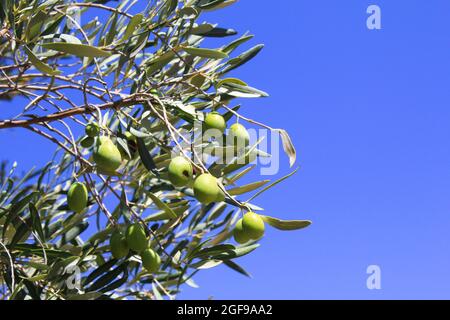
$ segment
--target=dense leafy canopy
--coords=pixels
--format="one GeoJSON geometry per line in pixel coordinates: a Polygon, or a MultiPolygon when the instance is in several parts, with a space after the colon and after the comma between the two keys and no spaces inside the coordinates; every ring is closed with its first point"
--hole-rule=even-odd
{"type": "Polygon", "coordinates": [[[311,222],[303,220],[286,221],[263,214],[258,206],[249,202],[287,177],[271,183],[267,179],[239,186],[239,180],[256,167],[249,160],[269,155],[258,149],[258,142],[248,145],[245,124],[260,126],[280,136],[291,165],[295,162],[295,150],[287,133],[243,116],[233,101],[237,98],[266,97],[266,93],[228,75],[233,70],[245,64],[260,52],[262,45],[257,45],[246,51],[239,51],[239,47],[253,38],[249,33],[239,36],[235,30],[199,21],[202,12],[221,9],[232,4],[237,0],[92,1],[36,0],[0,0],[0,103],[14,99],[24,104],[13,118],[0,121],[0,129],[20,127],[56,144],[56,153],[44,167],[19,175],[15,165],[2,164],[0,171],[0,293],[4,299],[149,299],[174,298],[184,284],[196,286],[192,277],[200,270],[223,264],[245,275],[249,274],[233,260],[258,248],[257,240],[235,242],[232,237],[235,224],[247,212],[259,212],[261,216],[252,216],[255,222],[244,223],[240,228],[254,224],[259,237],[266,223],[280,230],[292,230],[307,227],[311,222]],[[231,148],[201,138],[205,115],[217,112],[207,122],[208,127],[217,127],[222,135],[225,122],[239,121],[232,134],[246,141],[241,151],[232,146],[233,158],[229,162],[209,161],[219,151],[231,148]],[[208,194],[203,204],[195,198],[197,192],[212,193],[208,184],[193,189],[192,176],[212,175],[217,196],[208,194]],[[223,45],[212,49],[201,44],[207,38],[224,38],[223,45]],[[175,155],[182,158],[180,168],[174,164],[169,177],[168,167],[175,155]],[[86,201],[84,185],[89,195],[86,201]]]}

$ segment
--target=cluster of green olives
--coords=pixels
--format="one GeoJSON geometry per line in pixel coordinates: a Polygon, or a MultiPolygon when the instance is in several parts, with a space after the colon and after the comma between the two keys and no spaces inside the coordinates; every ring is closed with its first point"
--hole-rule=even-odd
{"type": "MultiPolygon", "coordinates": [[[[179,187],[190,185],[193,180],[193,184],[194,195],[199,202],[206,204],[223,201],[226,197],[218,184],[217,178],[208,173],[201,174],[193,179],[193,168],[190,161],[181,155],[171,160],[168,169],[169,179],[174,186],[179,187]]],[[[251,240],[259,240],[264,234],[265,227],[263,219],[257,214],[253,212],[247,212],[242,219],[237,222],[233,231],[233,235],[236,242],[243,244],[251,240]]],[[[236,123],[230,126],[229,134],[232,140],[233,145],[238,146],[248,146],[250,138],[248,132],[244,126],[238,123],[236,123]]],[[[226,128],[226,121],[218,112],[211,112],[205,116],[205,125],[206,129],[216,129],[223,133],[226,128]]]]}
{"type": "Polygon", "coordinates": [[[150,247],[148,245],[148,239],[144,229],[141,224],[135,223],[128,226],[124,235],[119,229],[118,229],[113,232],[110,239],[110,248],[113,258],[120,259],[126,257],[129,253],[130,250],[139,253],[141,257],[143,267],[148,271],[153,273],[159,270],[161,262],[160,256],[150,247]]]}
{"type": "Polygon", "coordinates": [[[265,229],[265,225],[263,219],[257,214],[249,210],[242,218],[238,220],[233,231],[233,236],[236,242],[242,244],[246,243],[251,240],[257,240],[261,238],[264,234],[265,229]]]}
{"type": "MultiPolygon", "coordinates": [[[[194,195],[198,201],[204,204],[225,201],[225,194],[219,186],[218,179],[209,173],[201,173],[194,178],[194,171],[191,162],[183,156],[178,156],[171,160],[168,167],[168,176],[171,183],[176,187],[188,186],[193,188],[194,195]]],[[[140,254],[144,268],[151,272],[156,272],[159,268],[161,260],[158,254],[148,246],[148,239],[144,229],[138,222],[128,226],[124,235],[119,229],[114,231],[110,239],[110,249],[114,258],[119,259],[127,256],[131,250],[140,254]]],[[[121,164],[126,154],[118,148],[109,137],[100,136],[100,127],[95,123],[88,123],[85,128],[85,135],[80,142],[82,147],[89,148],[93,146],[92,159],[95,163],[99,173],[106,174],[114,174],[121,164]]],[[[239,243],[245,243],[251,240],[256,240],[262,237],[264,233],[264,223],[260,216],[252,212],[248,212],[237,223],[233,232],[235,240],[239,243]]],[[[80,214],[88,205],[88,191],[85,184],[76,181],[70,187],[67,194],[67,202],[69,209],[80,214]]],[[[249,135],[245,127],[240,124],[236,123],[229,127],[229,134],[235,146],[247,146],[249,142],[249,135]]],[[[204,124],[206,129],[217,129],[223,134],[227,127],[225,119],[217,112],[211,112],[205,116],[204,124]]],[[[127,131],[125,137],[129,143],[136,144],[136,138],[127,131]]]]}
{"type": "Polygon", "coordinates": [[[168,174],[170,182],[177,187],[181,187],[189,185],[193,182],[193,186],[194,194],[198,201],[205,204],[222,201],[226,198],[223,192],[219,187],[217,178],[208,173],[202,173],[193,180],[193,168],[191,162],[183,156],[179,156],[171,159],[168,169],[168,174]]]}
{"type": "MultiPolygon", "coordinates": [[[[249,145],[250,140],[250,136],[247,130],[243,125],[238,123],[235,123],[230,126],[228,134],[233,145],[237,147],[245,147],[249,145]]],[[[205,129],[214,129],[224,133],[227,127],[226,122],[222,115],[217,112],[213,111],[213,112],[206,114],[204,121],[205,129]]]]}
{"type": "MultiPolygon", "coordinates": [[[[183,156],[179,156],[172,159],[168,167],[168,176],[171,183],[176,187],[190,186],[192,185],[196,199],[200,202],[206,204],[223,201],[225,196],[222,190],[219,186],[217,178],[208,173],[203,173],[193,178],[194,174],[193,168],[191,162],[183,156]]],[[[235,146],[248,146],[250,138],[249,134],[245,127],[238,123],[236,123],[230,126],[229,134],[235,146]]],[[[206,129],[216,129],[223,133],[225,132],[227,126],[224,117],[217,112],[213,111],[205,116],[204,123],[206,129]]]]}
{"type": "MultiPolygon", "coordinates": [[[[80,143],[83,147],[88,148],[94,146],[92,157],[91,159],[95,162],[98,172],[104,174],[114,174],[121,164],[122,162],[122,154],[110,138],[103,136],[99,136],[100,132],[100,129],[98,125],[94,123],[89,123],[85,128],[86,136],[82,139],[80,143]]],[[[77,213],[81,212],[87,207],[88,201],[88,191],[84,183],[78,182],[74,182],[70,187],[67,194],[67,202],[69,209],[77,213]]]]}
{"type": "MultiPolygon", "coordinates": [[[[148,245],[148,240],[144,228],[139,223],[135,223],[128,226],[124,235],[118,229],[113,232],[110,241],[110,246],[111,252],[114,258],[119,259],[127,256],[130,250],[132,250],[140,254],[144,268],[151,272],[156,272],[159,268],[161,261],[160,256],[152,249],[148,245]]],[[[84,183],[76,182],[71,185],[67,194],[67,201],[69,209],[77,213],[81,212],[87,207],[88,197],[88,192],[84,183]]]]}

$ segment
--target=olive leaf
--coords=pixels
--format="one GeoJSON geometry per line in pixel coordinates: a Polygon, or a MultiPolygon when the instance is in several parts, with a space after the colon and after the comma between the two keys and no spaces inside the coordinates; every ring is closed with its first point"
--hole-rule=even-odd
{"type": "MultiPolygon", "coordinates": [[[[261,140],[239,151],[232,145],[221,145],[216,138],[203,142],[206,114],[217,111],[230,126],[234,119],[247,119],[244,108],[234,99],[268,97],[267,93],[251,86],[245,80],[226,74],[246,64],[259,54],[264,45],[252,43],[253,35],[245,33],[235,38],[225,39],[238,33],[232,28],[208,21],[209,17],[204,11],[217,10],[233,4],[236,0],[163,0],[142,6],[132,0],[104,1],[31,0],[27,1],[0,0],[1,75],[0,100],[13,100],[15,107],[0,119],[0,129],[23,128],[55,145],[55,153],[37,169],[22,172],[16,163],[0,162],[0,224],[1,246],[0,290],[4,299],[113,300],[175,299],[184,286],[198,287],[194,280],[198,272],[223,265],[245,276],[250,274],[235,260],[254,251],[259,245],[256,240],[243,245],[234,243],[233,228],[245,209],[260,213],[267,224],[282,230],[294,230],[310,225],[308,220],[282,220],[265,214],[264,209],[250,201],[292,175],[295,171],[275,181],[256,179],[240,183],[242,179],[256,177],[257,159],[271,156],[260,145],[261,140]],[[174,187],[168,169],[174,155],[182,153],[193,160],[193,179],[180,186],[174,187]],[[202,192],[194,179],[203,173],[209,173],[216,177],[222,191],[227,189],[227,196],[215,198],[213,203],[200,203],[197,198],[202,192]],[[75,199],[67,192],[75,182],[86,184],[87,194],[77,214],[68,208],[75,199]],[[223,150],[232,151],[233,159],[224,163],[217,154],[202,149],[206,146],[215,151],[223,150]],[[86,136],[95,141],[108,139],[111,143],[100,152],[98,146],[86,143],[86,136]],[[129,226],[136,223],[144,229],[136,242],[129,226]],[[67,284],[79,278],[81,286],[77,292],[67,284]],[[88,124],[98,125],[99,130],[88,130],[88,124]],[[253,194],[246,203],[238,199],[247,195],[253,194]],[[215,48],[205,48],[214,37],[215,48]],[[250,50],[240,49],[249,43],[250,50]],[[26,99],[14,100],[20,95],[26,99]]],[[[275,129],[280,135],[291,165],[295,162],[295,150],[289,135],[282,129],[275,129]]]]}
{"type": "Polygon", "coordinates": [[[247,203],[254,199],[266,191],[278,184],[295,174],[298,170],[298,168],[295,169],[295,170],[279,179],[278,179],[267,186],[260,190],[252,196],[246,201],[247,203]]]}
{"type": "Polygon", "coordinates": [[[202,1],[201,1],[197,4],[201,9],[206,10],[215,10],[224,8],[237,2],[237,0],[204,0],[202,1]]]}
{"type": "Polygon", "coordinates": [[[217,59],[221,59],[226,58],[229,56],[227,54],[219,50],[207,49],[203,48],[189,47],[183,47],[183,50],[192,55],[204,58],[217,59]]]}
{"type": "MultiPolygon", "coordinates": [[[[264,45],[260,44],[256,46],[241,54],[237,57],[229,60],[227,63],[227,65],[222,71],[223,74],[227,73],[233,70],[246,63],[252,59],[263,49],[264,45]]],[[[230,47],[226,47],[224,51],[226,52],[230,50],[230,47]]],[[[247,37],[243,39],[247,40],[247,37]]]]}
{"type": "Polygon", "coordinates": [[[227,190],[227,192],[231,195],[239,195],[243,194],[248,193],[257,189],[263,186],[269,182],[271,181],[269,180],[265,180],[261,181],[250,183],[246,185],[234,188],[227,190]]]}
{"type": "Polygon", "coordinates": [[[252,87],[228,81],[228,82],[223,83],[222,82],[220,87],[218,88],[218,92],[222,94],[228,94],[226,95],[242,98],[251,98],[268,97],[268,94],[265,92],[252,87]]]}
{"type": "Polygon", "coordinates": [[[174,219],[178,217],[178,216],[168,205],[163,202],[156,196],[152,193],[150,192],[146,192],[146,193],[152,200],[157,207],[165,212],[169,218],[174,219]]]}
{"type": "Polygon", "coordinates": [[[138,26],[144,18],[145,17],[141,14],[137,14],[133,16],[129,22],[122,38],[119,42],[120,43],[129,40],[129,39],[135,31],[136,30],[138,26]]]}
{"type": "Polygon", "coordinates": [[[250,278],[252,277],[250,273],[249,273],[242,267],[238,264],[232,260],[223,260],[224,264],[230,268],[231,269],[241,274],[250,278]]]}
{"type": "Polygon", "coordinates": [[[112,54],[96,47],[87,45],[61,42],[54,42],[52,43],[45,43],[41,45],[42,47],[53,50],[75,55],[81,57],[107,57],[112,54]]]}
{"type": "Polygon", "coordinates": [[[265,215],[260,215],[261,218],[267,223],[273,227],[277,229],[285,231],[302,229],[311,225],[311,221],[307,220],[283,220],[265,215]]]}
{"type": "Polygon", "coordinates": [[[151,171],[152,172],[157,175],[159,174],[153,159],[148,150],[142,137],[137,137],[137,142],[138,152],[143,163],[147,170],[151,171]]]}
{"type": "Polygon", "coordinates": [[[24,46],[24,49],[27,54],[30,61],[38,70],[45,74],[52,75],[57,75],[61,73],[61,71],[52,68],[48,65],[35,56],[33,52],[26,46],[24,46]]]}

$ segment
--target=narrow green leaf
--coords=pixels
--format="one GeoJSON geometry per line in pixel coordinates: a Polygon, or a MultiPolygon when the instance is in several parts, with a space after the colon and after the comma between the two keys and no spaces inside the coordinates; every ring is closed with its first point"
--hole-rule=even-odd
{"type": "Polygon", "coordinates": [[[234,245],[228,244],[220,244],[214,246],[202,249],[196,253],[192,253],[192,258],[210,257],[211,256],[223,254],[227,253],[231,253],[236,248],[234,245]]]}
{"type": "Polygon", "coordinates": [[[259,244],[255,243],[257,244],[252,244],[247,246],[239,247],[233,249],[213,256],[211,256],[211,258],[216,259],[221,259],[226,260],[240,257],[250,253],[258,247],[259,247],[259,244]]]}
{"type": "Polygon", "coordinates": [[[255,190],[263,186],[269,182],[271,181],[269,180],[265,180],[261,181],[255,182],[249,184],[231,189],[227,190],[227,192],[231,195],[239,195],[247,193],[255,190]]]}
{"type": "Polygon", "coordinates": [[[161,55],[156,57],[148,62],[148,65],[145,70],[148,75],[151,75],[157,71],[161,70],[163,68],[173,60],[175,56],[175,52],[173,51],[167,51],[161,55]]]}
{"type": "Polygon", "coordinates": [[[252,59],[262,50],[264,46],[263,44],[260,44],[255,46],[247,51],[241,54],[237,57],[229,60],[227,63],[227,68],[226,66],[222,72],[222,73],[226,73],[229,72],[246,63],[252,59]]]}
{"type": "Polygon", "coordinates": [[[224,47],[222,51],[227,53],[228,55],[241,45],[246,42],[250,40],[255,36],[252,35],[244,35],[238,39],[233,41],[224,47]]]}
{"type": "Polygon", "coordinates": [[[198,10],[193,7],[182,7],[179,12],[179,16],[183,18],[184,19],[192,19],[196,18],[199,14],[198,10]]]}
{"type": "Polygon", "coordinates": [[[78,44],[59,42],[55,42],[53,43],[48,43],[42,44],[43,47],[49,49],[65,53],[74,55],[80,57],[107,57],[111,55],[111,53],[92,46],[82,44],[78,44]]]}
{"type": "Polygon", "coordinates": [[[184,47],[183,50],[190,54],[194,56],[203,57],[201,58],[220,59],[227,58],[228,56],[227,54],[219,50],[207,49],[203,48],[189,47],[184,47]]]}
{"type": "Polygon", "coordinates": [[[264,215],[260,215],[261,218],[267,223],[273,227],[277,229],[286,231],[287,230],[296,230],[304,228],[310,225],[312,222],[308,220],[283,220],[276,218],[264,215]]]}
{"type": "Polygon", "coordinates": [[[26,33],[26,37],[27,41],[31,41],[32,40],[40,34],[42,26],[48,18],[48,14],[41,10],[38,10],[31,18],[28,23],[26,33]]]}
{"type": "Polygon", "coordinates": [[[87,221],[84,221],[76,225],[71,228],[65,233],[62,235],[61,242],[63,244],[68,243],[75,239],[77,237],[88,228],[89,224],[87,221]]]}
{"type": "Polygon", "coordinates": [[[247,86],[247,83],[239,79],[235,78],[226,78],[221,80],[215,85],[217,89],[224,85],[229,83],[232,84],[237,84],[243,86],[247,86]]]}
{"type": "Polygon", "coordinates": [[[100,289],[106,286],[112,282],[122,273],[124,269],[123,265],[120,266],[106,273],[99,278],[89,287],[89,291],[95,291],[100,289]]]}
{"type": "Polygon", "coordinates": [[[19,200],[15,201],[15,197],[12,202],[13,203],[10,209],[5,222],[3,226],[3,233],[2,237],[4,240],[6,232],[11,221],[13,221],[28,205],[39,193],[40,192],[35,191],[19,200]]]}
{"type": "Polygon", "coordinates": [[[128,24],[124,34],[122,38],[121,42],[127,41],[129,39],[143,19],[143,15],[141,14],[137,14],[131,18],[128,24]]]}
{"type": "Polygon", "coordinates": [[[226,0],[201,0],[197,2],[197,6],[202,9],[210,9],[224,2],[226,0]]]}
{"type": "Polygon", "coordinates": [[[47,278],[47,274],[38,274],[38,275],[31,277],[27,278],[23,278],[31,282],[34,282],[43,280],[47,278]]]}
{"type": "Polygon", "coordinates": [[[248,167],[237,173],[231,177],[227,179],[228,181],[228,183],[232,184],[234,183],[245,175],[256,167],[256,165],[252,165],[248,167]]]}
{"type": "Polygon", "coordinates": [[[159,175],[159,172],[158,172],[155,164],[153,159],[148,150],[143,139],[138,137],[137,138],[136,137],[137,141],[138,152],[143,163],[147,170],[152,172],[156,175],[159,175]]]}
{"type": "Polygon", "coordinates": [[[235,35],[238,33],[237,31],[233,29],[229,29],[216,27],[208,31],[201,33],[197,33],[197,35],[200,35],[204,37],[219,38],[231,36],[235,35]]]}
{"type": "Polygon", "coordinates": [[[234,250],[235,254],[235,257],[240,257],[245,255],[253,251],[261,245],[257,243],[256,244],[252,244],[247,246],[241,247],[239,247],[234,250]]]}
{"type": "Polygon", "coordinates": [[[233,4],[237,2],[237,0],[202,0],[196,5],[199,6],[201,9],[206,10],[215,10],[224,8],[233,4]]]}
{"type": "Polygon", "coordinates": [[[59,33],[55,33],[53,34],[49,34],[42,37],[42,39],[49,40],[59,39],[63,40],[63,42],[75,44],[79,44],[81,45],[82,43],[78,38],[74,36],[69,34],[59,33]]]}
{"type": "Polygon", "coordinates": [[[138,138],[142,138],[151,137],[151,134],[150,134],[146,132],[142,132],[145,131],[138,130],[132,127],[130,127],[129,130],[132,135],[138,138]]]}
{"type": "Polygon", "coordinates": [[[110,28],[104,42],[104,45],[107,46],[112,43],[117,33],[117,28],[118,14],[115,12],[112,20],[110,28]]]}
{"type": "Polygon", "coordinates": [[[27,46],[24,46],[24,49],[27,54],[30,61],[38,70],[45,74],[52,75],[57,75],[61,73],[59,70],[51,68],[50,66],[43,62],[37,57],[34,54],[27,46]]]}
{"type": "Polygon", "coordinates": [[[223,263],[223,261],[221,260],[204,260],[190,266],[192,267],[200,270],[205,269],[209,269],[217,266],[223,263]]]}
{"type": "Polygon", "coordinates": [[[204,23],[197,26],[192,27],[189,32],[191,34],[197,35],[201,35],[214,29],[214,25],[213,25],[209,23],[204,23]]]}
{"type": "Polygon", "coordinates": [[[81,294],[70,294],[67,296],[67,300],[95,300],[103,295],[101,292],[92,291],[90,292],[89,292],[81,294]]]}
{"type": "Polygon", "coordinates": [[[144,49],[147,43],[148,38],[150,34],[150,32],[149,31],[141,34],[138,38],[136,42],[129,52],[129,57],[132,58],[136,56],[142,49],[144,49]]]}
{"type": "Polygon", "coordinates": [[[93,280],[97,278],[103,274],[107,272],[116,264],[117,260],[113,259],[103,264],[89,274],[84,280],[84,285],[86,285],[93,281],[93,280]]]}
{"type": "Polygon", "coordinates": [[[34,204],[30,202],[29,205],[30,214],[32,223],[33,230],[36,231],[41,241],[45,242],[45,238],[39,214],[34,204]]]}
{"type": "Polygon", "coordinates": [[[285,176],[277,180],[259,191],[255,194],[248,200],[245,202],[249,202],[264,192],[268,190],[293,175],[298,171],[298,168],[292,172],[285,176]]]}
{"type": "Polygon", "coordinates": [[[30,267],[34,268],[38,270],[45,270],[43,271],[50,269],[50,267],[48,265],[41,263],[33,261],[28,261],[24,264],[31,266],[30,267]]]}
{"type": "Polygon", "coordinates": [[[174,219],[178,217],[176,213],[166,204],[162,201],[156,196],[152,193],[150,192],[146,192],[147,195],[151,198],[154,203],[159,209],[164,211],[170,218],[174,219]]]}
{"type": "Polygon", "coordinates": [[[223,260],[224,264],[233,270],[237,272],[242,274],[243,275],[251,278],[251,274],[249,274],[246,270],[236,263],[234,261],[230,260],[223,260]]]}
{"type": "Polygon", "coordinates": [[[245,86],[240,84],[228,82],[221,85],[221,86],[218,90],[219,93],[240,98],[251,98],[268,97],[268,94],[265,92],[249,86],[245,86]]]}
{"type": "MultiPolygon", "coordinates": [[[[234,113],[230,111],[227,111],[224,115],[223,113],[223,118],[227,121],[228,121],[233,117],[234,113]]],[[[235,112],[239,111],[239,110],[241,107],[241,105],[238,105],[234,107],[230,110],[233,110],[235,112]]]]}
{"type": "Polygon", "coordinates": [[[108,285],[100,289],[99,291],[106,293],[107,292],[113,291],[126,283],[128,279],[128,272],[126,268],[127,267],[123,267],[122,273],[122,277],[112,282],[108,285]]]}

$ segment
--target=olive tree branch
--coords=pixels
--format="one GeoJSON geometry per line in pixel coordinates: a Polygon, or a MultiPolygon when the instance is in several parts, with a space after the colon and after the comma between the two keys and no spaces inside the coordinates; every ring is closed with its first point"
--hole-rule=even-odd
{"type": "Polygon", "coordinates": [[[91,114],[95,112],[97,108],[101,110],[112,109],[119,109],[127,107],[146,102],[149,98],[148,96],[144,97],[141,93],[137,93],[122,99],[98,105],[94,108],[84,107],[80,107],[72,108],[44,116],[40,117],[35,117],[30,119],[24,120],[6,120],[0,121],[0,129],[12,128],[17,127],[28,127],[34,124],[39,124],[51,122],[78,115],[87,114],[91,114]]]}

